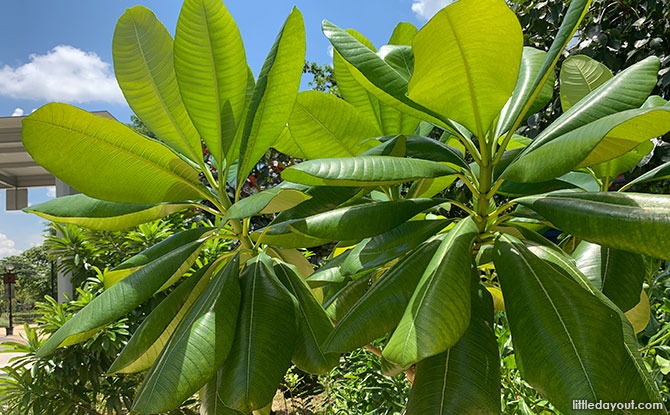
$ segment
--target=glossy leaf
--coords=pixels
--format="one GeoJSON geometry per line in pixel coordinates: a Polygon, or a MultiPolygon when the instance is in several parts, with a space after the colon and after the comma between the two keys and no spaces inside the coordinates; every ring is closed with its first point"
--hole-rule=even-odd
{"type": "Polygon", "coordinates": [[[616,305],[625,312],[633,308],[640,300],[640,293],[642,289],[642,284],[646,276],[645,260],[641,255],[609,248],[583,241],[577,247],[572,255],[576,261],[576,265],[595,287],[599,289],[616,305]]]}
{"type": "Polygon", "coordinates": [[[371,282],[371,277],[367,275],[358,279],[352,281],[339,284],[333,284],[324,288],[324,296],[325,300],[323,305],[330,318],[335,321],[339,321],[352,307],[368,290],[371,282]]]}
{"type": "Polygon", "coordinates": [[[245,122],[238,167],[238,186],[245,182],[248,173],[258,161],[274,143],[283,131],[291,113],[296,99],[305,59],[305,30],[302,15],[298,9],[294,8],[288,17],[267,57],[256,82],[247,117],[245,122]]]}
{"type": "Polygon", "coordinates": [[[501,177],[518,182],[536,182],[545,181],[566,173],[573,169],[602,163],[620,156],[652,138],[662,135],[670,130],[670,108],[657,107],[649,109],[634,109],[607,116],[556,138],[531,151],[526,150],[505,170],[501,177]]]}
{"type": "Polygon", "coordinates": [[[397,184],[422,178],[433,178],[453,174],[457,171],[443,164],[427,160],[382,156],[360,156],[362,157],[322,159],[307,161],[290,167],[282,172],[282,179],[307,185],[326,186],[370,187],[397,184]]]}
{"type": "Polygon", "coordinates": [[[316,241],[330,241],[335,240],[348,241],[362,239],[386,232],[400,225],[421,212],[438,204],[441,200],[425,199],[403,199],[405,200],[369,203],[340,208],[327,212],[315,215],[302,219],[297,219],[272,225],[266,230],[261,230],[251,235],[262,235],[262,241],[268,244],[286,247],[301,247],[294,245],[297,241],[297,236],[305,236],[316,241]]]}
{"type": "Polygon", "coordinates": [[[282,283],[296,298],[299,306],[298,321],[298,338],[292,360],[297,367],[306,372],[316,374],[325,374],[337,365],[339,361],[339,354],[325,352],[320,346],[333,330],[333,325],[325,311],[315,297],[311,290],[297,273],[297,269],[285,263],[279,262],[274,265],[274,271],[277,277],[282,283]]]}
{"type": "Polygon", "coordinates": [[[132,373],[149,369],[158,357],[186,313],[208,284],[211,273],[209,267],[204,267],[191,275],[166,297],[149,315],[135,331],[131,338],[108,370],[108,374],[121,373],[132,373]]]}
{"type": "Polygon", "coordinates": [[[380,155],[392,155],[398,157],[406,156],[407,157],[433,161],[450,163],[469,170],[469,166],[464,160],[459,150],[453,147],[444,144],[437,140],[419,136],[409,136],[399,135],[391,138],[385,136],[380,139],[383,143],[372,148],[363,154],[367,156],[380,155]],[[397,152],[391,149],[399,146],[405,149],[397,152]]]}
{"type": "Polygon", "coordinates": [[[670,162],[667,162],[639,176],[627,184],[624,188],[628,188],[636,184],[641,183],[662,180],[670,178],[670,162]]]}
{"type": "Polygon", "coordinates": [[[639,333],[645,330],[648,325],[651,318],[651,311],[649,297],[643,289],[640,294],[639,302],[631,309],[625,312],[625,316],[629,321],[635,333],[639,333]]]}
{"type": "MultiPolygon", "coordinates": [[[[502,109],[495,136],[498,137],[507,132],[515,121],[515,117],[519,115],[513,112],[512,106],[515,100],[525,96],[529,96],[535,86],[536,80],[547,56],[547,52],[530,47],[524,47],[522,54],[521,64],[517,81],[512,97],[502,109]]],[[[553,96],[553,89],[555,78],[552,70],[549,77],[534,99],[532,105],[528,107],[527,111],[524,117],[537,112],[547,105],[553,96]]],[[[510,149],[513,147],[509,146],[506,148],[510,149]]]]}
{"type": "Polygon", "coordinates": [[[104,280],[105,288],[108,288],[129,275],[141,267],[168,254],[172,251],[183,245],[193,242],[201,238],[204,234],[213,230],[212,228],[202,227],[187,230],[174,234],[162,241],[117,265],[112,270],[104,272],[104,280]]]}
{"type": "Polygon", "coordinates": [[[441,10],[419,31],[413,42],[414,72],[408,87],[408,97],[418,103],[461,124],[482,138],[514,90],[518,75],[523,45],[523,35],[517,18],[504,1],[495,0],[460,0],[441,10]]]}
{"type": "Polygon", "coordinates": [[[72,336],[100,328],[106,324],[123,316],[144,302],[165,284],[182,265],[186,261],[201,247],[202,242],[194,241],[177,248],[159,259],[153,261],[114,285],[95,298],[46,340],[36,354],[43,357],[50,354],[61,345],[69,344],[68,339],[72,336]]]}
{"type": "Polygon", "coordinates": [[[496,241],[494,259],[504,294],[507,314],[512,334],[517,364],[525,380],[551,401],[561,412],[571,412],[574,399],[584,399],[590,401],[631,401],[648,402],[658,400],[639,358],[631,353],[628,347],[625,323],[619,318],[612,318],[617,312],[597,296],[585,289],[567,274],[572,271],[558,269],[534,255],[520,242],[508,236],[502,236],[496,241]]]}
{"type": "Polygon", "coordinates": [[[422,360],[416,366],[416,376],[410,392],[407,407],[407,415],[434,414],[438,415],[461,414],[500,414],[500,367],[497,342],[493,328],[493,303],[488,292],[479,282],[479,278],[476,274],[476,279],[472,280],[471,295],[472,302],[470,323],[464,334],[456,344],[445,352],[422,360]]]}
{"type": "Polygon", "coordinates": [[[217,0],[186,0],[183,4],[176,27],[174,46],[174,65],[181,95],[190,116],[211,154],[222,165],[226,153],[231,150],[236,131],[241,123],[246,98],[247,78],[247,65],[244,47],[237,25],[223,3],[217,0]]]}
{"type": "Polygon", "coordinates": [[[262,255],[253,259],[242,273],[240,280],[242,291],[242,299],[233,346],[222,368],[219,384],[218,394],[224,403],[229,407],[244,413],[263,408],[272,401],[279,383],[290,365],[298,334],[297,319],[298,306],[296,300],[284,286],[276,279],[270,257],[262,255]]]}
{"type": "Polygon", "coordinates": [[[598,87],[613,77],[612,72],[603,64],[585,55],[572,55],[565,59],[562,65],[559,78],[560,84],[560,95],[562,110],[566,111],[571,107],[598,87]]]}
{"type": "Polygon", "coordinates": [[[276,217],[275,222],[282,222],[294,219],[307,217],[315,214],[329,211],[341,205],[348,204],[360,197],[361,189],[357,188],[319,186],[315,187],[308,187],[303,191],[311,198],[291,209],[282,212],[276,217]]]}
{"type": "Polygon", "coordinates": [[[401,320],[383,352],[384,358],[405,367],[431,356],[441,353],[454,345],[461,337],[470,323],[470,270],[472,242],[479,231],[472,217],[461,221],[449,232],[426,268],[401,320]]]}
{"type": "Polygon", "coordinates": [[[250,217],[259,214],[268,214],[283,211],[292,208],[311,198],[297,188],[279,185],[279,186],[267,189],[238,201],[227,210],[225,217],[231,219],[240,219],[250,217]]]}
{"type": "Polygon", "coordinates": [[[390,45],[404,45],[411,46],[414,38],[418,32],[418,29],[413,24],[406,22],[399,22],[394,29],[388,43],[390,45]]]}
{"type": "Polygon", "coordinates": [[[118,82],[131,109],[153,133],[177,151],[197,163],[202,164],[202,151],[200,137],[189,116],[182,100],[174,69],[173,40],[170,34],[151,11],[141,6],[136,6],[129,9],[120,17],[115,30],[112,46],[115,74],[118,82]]]}
{"type": "Polygon", "coordinates": [[[288,123],[288,133],[284,133],[281,137],[273,146],[277,150],[295,157],[311,159],[321,158],[355,156],[378,144],[368,139],[380,135],[381,131],[347,102],[333,95],[317,91],[304,91],[299,93],[288,123]]]}
{"type": "Polygon", "coordinates": [[[544,93],[547,83],[553,75],[554,69],[563,52],[573,38],[580,23],[588,11],[592,0],[573,0],[570,3],[555,38],[551,45],[543,62],[539,68],[533,81],[524,87],[516,90],[507,106],[504,119],[508,121],[505,126],[500,132],[509,131],[514,132],[522,120],[540,96],[544,93]]]}
{"type": "Polygon", "coordinates": [[[431,260],[440,244],[440,240],[434,240],[423,245],[401,260],[390,269],[339,319],[335,328],[323,345],[324,350],[339,352],[349,352],[387,334],[399,323],[422,275],[418,270],[425,269],[431,260]]]}
{"type": "Polygon", "coordinates": [[[144,205],[112,202],[91,198],[82,194],[64,196],[25,208],[25,212],[35,214],[45,219],[59,223],[68,223],[96,230],[104,230],[113,231],[124,230],[148,222],[156,220],[188,208],[192,208],[197,205],[181,203],[150,205],[144,205]]]}
{"type": "Polygon", "coordinates": [[[109,201],[142,204],[150,204],[168,201],[181,201],[206,197],[207,193],[199,181],[197,171],[160,143],[147,139],[119,122],[100,117],[66,104],[52,103],[42,107],[23,120],[23,144],[34,160],[65,182],[88,196],[109,201]],[[62,154],[76,154],[76,157],[64,158],[62,154]]]}
{"type": "Polygon", "coordinates": [[[236,325],[241,296],[238,277],[239,269],[239,256],[234,256],[214,277],[207,288],[191,308],[172,336],[159,357],[146,376],[136,395],[132,409],[141,413],[154,413],[168,411],[176,407],[206,384],[216,373],[225,360],[231,348],[236,325]]]}
{"type": "Polygon", "coordinates": [[[627,68],[605,83],[585,97],[554,121],[536,137],[525,152],[529,152],[569,132],[605,117],[613,114],[632,109],[639,108],[645,101],[656,84],[658,68],[660,64],[658,58],[651,56],[627,68]]]}
{"type": "Polygon", "coordinates": [[[545,195],[531,196],[518,199],[516,201],[540,214],[560,229],[585,240],[615,249],[619,249],[665,259],[670,259],[670,241],[666,236],[670,230],[670,196],[627,193],[554,193],[545,195]]]}
{"type": "Polygon", "coordinates": [[[531,195],[558,190],[571,189],[579,189],[587,191],[596,192],[600,191],[600,185],[592,175],[586,172],[578,171],[567,173],[552,180],[538,183],[518,183],[510,181],[505,181],[499,188],[498,193],[507,196],[516,196],[531,195]]]}
{"type": "Polygon", "coordinates": [[[600,178],[615,178],[620,174],[634,169],[647,155],[653,151],[654,145],[652,141],[649,140],[644,142],[621,156],[603,163],[591,166],[591,168],[596,175],[600,178]]]}

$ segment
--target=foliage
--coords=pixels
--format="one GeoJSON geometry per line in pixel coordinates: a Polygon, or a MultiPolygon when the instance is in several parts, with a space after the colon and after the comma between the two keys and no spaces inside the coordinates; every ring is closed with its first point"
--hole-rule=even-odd
{"type": "MultiPolygon", "coordinates": [[[[18,255],[7,257],[0,259],[0,272],[4,274],[6,265],[10,264],[15,267],[14,272],[16,275],[16,285],[13,293],[15,300],[15,309],[31,309],[34,303],[40,300],[46,295],[53,294],[51,262],[44,247],[40,246],[31,248],[18,255]]],[[[3,296],[1,301],[3,311],[6,309],[5,296],[3,296]]]]}
{"type": "MultiPolygon", "coordinates": [[[[640,300],[643,278],[636,272],[608,268],[610,259],[644,261],[646,256],[670,260],[670,196],[608,191],[610,182],[656,137],[670,131],[670,107],[661,99],[647,99],[658,81],[659,58],[646,58],[597,86],[562,69],[561,97],[569,99],[570,109],[531,139],[519,135],[518,126],[552,99],[554,68],[591,3],[586,0],[572,0],[549,51],[523,47],[523,33],[516,17],[503,0],[459,0],[444,9],[419,31],[409,24],[398,24],[387,44],[378,49],[361,34],[324,21],[322,28],[334,47],[333,70],[342,99],[315,90],[297,93],[304,64],[304,29],[300,11],[291,11],[256,80],[247,69],[241,38],[225,6],[217,0],[185,0],[173,38],[147,8],[130,8],[117,24],[113,45],[116,74],[130,106],[160,140],[150,140],[126,127],[63,104],[47,104],[24,121],[24,144],[34,159],[85,195],[29,211],[86,226],[128,227],[169,215],[173,209],[197,209],[212,216],[212,225],[183,230],[116,267],[104,277],[109,287],[55,332],[38,350],[37,357],[47,357],[66,345],[85,341],[99,328],[119,319],[162,291],[174,287],[136,331],[113,364],[111,372],[134,372],[149,368],[132,408],[139,413],[166,412],[200,390],[202,414],[247,413],[267,409],[291,362],[308,373],[326,373],[338,363],[339,356],[388,335],[381,353],[386,374],[415,373],[405,413],[500,413],[500,361],[493,312],[504,304],[520,375],[560,412],[571,412],[573,400],[660,402],[662,398],[641,357],[633,328],[639,325],[631,310],[650,312],[640,300]],[[249,174],[270,148],[305,161],[282,170],[282,184],[247,194],[249,174]],[[330,261],[315,272],[301,249],[337,242],[330,261]],[[204,264],[194,261],[206,243],[227,239],[235,248],[204,264]],[[452,187],[467,188],[469,198],[443,199],[452,187]],[[76,158],[54,157],[55,144],[66,154],[76,148],[76,158]],[[258,230],[254,217],[270,215],[271,222],[258,230]],[[560,247],[542,235],[548,231],[560,234],[560,247]]],[[[659,180],[662,172],[640,180],[659,180]]]]}
{"type": "Polygon", "coordinates": [[[314,90],[338,95],[337,84],[334,78],[333,69],[330,65],[319,65],[315,62],[306,62],[303,69],[303,73],[312,75],[313,79],[307,85],[314,90]]]}

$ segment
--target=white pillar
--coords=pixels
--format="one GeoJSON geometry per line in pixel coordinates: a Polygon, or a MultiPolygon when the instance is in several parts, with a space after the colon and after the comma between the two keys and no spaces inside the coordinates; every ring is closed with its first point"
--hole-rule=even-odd
{"type": "MultiPolygon", "coordinates": [[[[73,287],[71,279],[71,274],[59,271],[57,278],[58,302],[63,303],[68,301],[65,295],[66,295],[72,298],[73,294],[73,287]]],[[[77,191],[68,185],[56,178],[56,197],[78,194],[77,191]]]]}

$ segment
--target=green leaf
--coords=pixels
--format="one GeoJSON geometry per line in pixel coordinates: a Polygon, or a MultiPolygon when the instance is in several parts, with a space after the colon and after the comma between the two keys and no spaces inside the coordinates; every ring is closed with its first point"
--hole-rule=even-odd
{"type": "Polygon", "coordinates": [[[589,94],[565,112],[540,133],[527,148],[527,153],[562,135],[612,114],[638,108],[644,103],[656,84],[658,70],[660,64],[658,58],[651,56],[627,68],[589,94]]]}
{"type": "Polygon", "coordinates": [[[562,110],[566,111],[571,107],[598,87],[613,77],[612,72],[603,64],[585,55],[572,55],[565,59],[562,65],[559,78],[560,86],[560,95],[562,110]]]}
{"type": "Polygon", "coordinates": [[[596,175],[601,179],[608,178],[615,178],[620,174],[635,168],[645,156],[652,152],[654,148],[654,143],[648,140],[639,145],[621,156],[603,163],[591,166],[591,168],[596,175]]]}
{"type": "Polygon", "coordinates": [[[595,287],[599,289],[618,307],[624,312],[633,308],[640,300],[640,293],[642,289],[642,284],[646,276],[645,260],[641,255],[604,247],[584,241],[582,241],[572,254],[576,261],[576,266],[589,280],[595,287]]]}
{"type": "Polygon", "coordinates": [[[458,342],[446,352],[427,358],[417,363],[415,379],[410,392],[407,407],[407,415],[434,414],[438,415],[459,414],[500,414],[500,367],[497,342],[493,328],[493,304],[490,294],[479,282],[479,275],[475,273],[476,278],[472,281],[471,294],[472,303],[470,324],[458,342]]]}
{"type": "Polygon", "coordinates": [[[319,186],[315,187],[309,187],[303,191],[311,198],[293,208],[280,213],[276,218],[275,222],[281,222],[299,218],[304,218],[315,214],[329,211],[343,205],[351,204],[360,197],[361,189],[359,188],[333,187],[325,186],[319,186]]]}
{"type": "Polygon", "coordinates": [[[441,353],[454,345],[459,340],[470,323],[470,265],[472,258],[472,243],[479,231],[475,222],[471,217],[461,221],[449,232],[426,268],[401,320],[383,352],[384,358],[405,367],[431,356],[441,353]]]}
{"type": "Polygon", "coordinates": [[[238,187],[242,185],[246,179],[248,173],[258,161],[275,142],[282,132],[291,114],[297,95],[305,59],[305,31],[302,14],[298,9],[294,8],[288,17],[273,46],[269,53],[258,77],[250,105],[244,128],[244,134],[242,138],[238,171],[238,187]]]}
{"type": "Polygon", "coordinates": [[[202,227],[187,230],[174,234],[155,245],[126,260],[112,269],[113,270],[104,272],[104,280],[105,288],[108,288],[129,275],[141,267],[168,254],[179,247],[195,241],[201,238],[204,234],[213,230],[214,228],[202,227]]]}
{"type": "MultiPolygon", "coordinates": [[[[536,87],[535,83],[546,59],[547,52],[530,47],[524,47],[517,82],[511,98],[503,108],[500,115],[500,120],[497,125],[495,137],[498,137],[510,130],[518,114],[513,113],[520,108],[514,108],[511,106],[515,103],[519,106],[519,98],[530,96],[532,88],[536,87]]],[[[537,112],[547,105],[553,96],[553,88],[555,80],[554,72],[550,71],[549,76],[527,110],[523,117],[537,112]]],[[[511,149],[511,145],[506,148],[511,149]]]]}
{"type": "Polygon", "coordinates": [[[514,90],[520,65],[523,45],[523,35],[517,18],[504,1],[496,0],[461,0],[441,10],[419,32],[412,43],[415,59],[414,72],[408,87],[408,98],[463,125],[478,136],[483,137],[514,90]]]}
{"type": "Polygon", "coordinates": [[[600,184],[595,180],[591,174],[584,172],[578,171],[567,173],[553,180],[549,180],[545,182],[535,183],[518,183],[510,181],[504,181],[498,191],[499,194],[507,196],[516,196],[531,195],[565,189],[581,189],[587,191],[596,192],[600,191],[600,184]]]}
{"type": "Polygon", "coordinates": [[[215,0],[186,0],[183,4],[176,27],[174,45],[174,65],[182,99],[194,124],[215,160],[222,165],[226,153],[232,150],[235,134],[241,123],[245,104],[248,72],[244,46],[236,23],[222,2],[215,0]]]}
{"type": "Polygon", "coordinates": [[[370,187],[398,184],[422,178],[433,178],[458,173],[452,168],[440,163],[426,160],[384,156],[360,156],[362,157],[310,160],[290,167],[282,172],[282,179],[307,185],[327,186],[370,187]]]}
{"type": "Polygon", "coordinates": [[[466,169],[470,168],[461,155],[460,151],[453,147],[446,145],[439,141],[425,137],[400,135],[393,137],[382,137],[383,144],[378,145],[367,151],[363,155],[367,156],[380,155],[392,155],[398,157],[406,156],[407,157],[433,161],[450,163],[466,169]],[[390,154],[386,152],[392,148],[394,149],[402,143],[405,148],[404,151],[395,152],[393,149],[390,154]]]}
{"type": "Polygon", "coordinates": [[[281,139],[272,145],[277,150],[296,157],[311,159],[337,157],[355,156],[367,150],[378,143],[366,139],[379,136],[381,132],[351,105],[334,95],[316,91],[304,91],[298,94],[297,99],[288,123],[288,133],[282,134],[281,139]]]}
{"type": "Polygon", "coordinates": [[[173,54],[173,40],[169,33],[152,12],[144,7],[136,6],[126,10],[120,18],[115,29],[112,47],[115,75],[127,101],[133,111],[146,125],[153,132],[171,147],[194,162],[202,165],[202,150],[199,136],[184,106],[175,74],[173,54]]]}
{"type": "Polygon", "coordinates": [[[140,224],[156,220],[185,209],[197,206],[193,204],[180,203],[149,205],[109,202],[92,198],[82,194],[65,196],[25,208],[25,212],[34,214],[51,221],[61,223],[68,223],[96,230],[119,231],[134,227],[140,224]]]}
{"type": "Polygon", "coordinates": [[[318,281],[333,280],[333,274],[339,276],[353,276],[364,271],[375,269],[401,256],[419,245],[446,227],[449,222],[448,220],[422,220],[418,221],[408,221],[387,232],[362,241],[354,247],[323,266],[307,280],[313,285],[318,281]]]}
{"type": "Polygon", "coordinates": [[[218,369],[226,359],[233,342],[241,296],[238,277],[239,269],[239,256],[234,256],[212,280],[207,288],[184,318],[145,378],[137,393],[132,409],[144,413],[154,413],[168,411],[175,408],[205,385],[216,374],[218,369]]]}
{"type": "Polygon", "coordinates": [[[133,334],[131,338],[108,370],[107,374],[122,373],[132,373],[149,369],[158,357],[174,331],[192,305],[206,287],[211,276],[211,269],[207,265],[191,275],[168,295],[146,318],[133,334]]]}
{"type": "MultiPolygon", "coordinates": [[[[670,131],[670,107],[656,107],[648,109],[634,109],[610,115],[571,131],[546,143],[532,151],[525,150],[504,172],[501,177],[518,182],[539,182],[548,180],[566,173],[573,169],[602,163],[620,156],[633,149],[642,143],[670,131]]],[[[533,146],[534,142],[528,148],[533,146]]]]}
{"type": "Polygon", "coordinates": [[[325,300],[323,305],[327,313],[332,320],[339,321],[364,294],[368,291],[371,281],[371,277],[366,276],[356,280],[332,285],[324,287],[324,296],[325,300]]]}
{"type": "Polygon", "coordinates": [[[390,45],[404,45],[411,46],[414,38],[418,32],[418,29],[413,24],[405,22],[400,22],[395,27],[388,43],[390,45]]]}
{"type": "MultiPolygon", "coordinates": [[[[531,84],[525,86],[516,90],[507,106],[505,116],[500,118],[507,120],[505,127],[499,132],[510,131],[513,133],[530,109],[537,101],[538,97],[545,93],[547,87],[547,83],[554,75],[554,69],[564,50],[572,40],[580,23],[588,11],[592,0],[572,0],[569,5],[557,34],[552,43],[542,64],[537,71],[537,74],[531,84]]],[[[553,81],[551,84],[553,90],[553,81]]]]}
{"type": "Polygon", "coordinates": [[[399,323],[422,275],[418,270],[426,268],[437,250],[441,240],[433,240],[422,245],[383,274],[379,280],[339,319],[335,328],[323,345],[324,350],[339,352],[346,352],[351,351],[387,334],[399,323]]]}
{"type": "Polygon", "coordinates": [[[534,210],[552,223],[559,229],[585,240],[615,249],[619,249],[665,259],[670,259],[670,241],[666,236],[670,231],[670,195],[653,195],[628,193],[554,193],[550,194],[526,197],[515,200],[520,204],[534,210]]]}
{"type": "Polygon", "coordinates": [[[297,188],[293,188],[280,184],[279,186],[267,189],[243,199],[237,202],[230,207],[225,214],[225,218],[232,219],[240,219],[250,217],[259,214],[268,214],[283,211],[294,207],[305,201],[310,199],[310,196],[304,193],[297,188]]]}
{"type": "Polygon", "coordinates": [[[66,104],[52,103],[42,107],[23,120],[23,143],[33,159],[63,181],[88,196],[109,201],[142,204],[152,204],[167,201],[182,201],[207,197],[207,192],[198,180],[198,172],[163,145],[138,134],[119,122],[100,117],[66,104]],[[71,154],[77,157],[64,158],[62,154],[71,154]]]}
{"type": "Polygon", "coordinates": [[[516,239],[503,235],[495,243],[494,260],[502,286],[509,323],[512,332],[516,361],[525,380],[546,397],[562,412],[571,413],[574,400],[617,402],[634,400],[640,402],[651,402],[659,400],[635,352],[630,349],[627,331],[632,332],[628,323],[623,322],[621,313],[575,281],[569,274],[575,272],[567,263],[561,266],[543,261],[516,239]]]}
{"type": "Polygon", "coordinates": [[[240,280],[242,291],[242,301],[233,346],[222,368],[218,392],[219,396],[227,406],[245,413],[262,408],[272,401],[279,384],[290,365],[298,334],[297,321],[298,305],[296,299],[277,279],[273,271],[271,259],[264,254],[253,259],[242,273],[240,280]]]}
{"type": "Polygon", "coordinates": [[[319,245],[332,240],[349,241],[358,240],[386,232],[400,225],[425,210],[439,204],[441,200],[427,199],[403,199],[405,200],[368,203],[340,208],[308,217],[270,225],[269,228],[254,232],[251,236],[265,243],[289,248],[294,247],[301,241],[297,236],[305,236],[319,245]]]}
{"type": "Polygon", "coordinates": [[[243,413],[230,408],[225,405],[218,393],[218,386],[220,383],[219,379],[221,378],[221,370],[219,370],[216,377],[214,378],[204,386],[200,394],[200,413],[207,415],[244,415],[243,413]]]}
{"type": "Polygon", "coordinates": [[[670,162],[667,162],[641,175],[630,182],[624,188],[629,188],[634,185],[640,183],[662,180],[670,178],[670,162]]]}
{"type": "Polygon", "coordinates": [[[69,320],[44,343],[38,351],[37,356],[46,357],[61,345],[70,344],[68,340],[71,336],[97,329],[123,316],[144,302],[163,286],[188,259],[202,247],[202,241],[195,241],[179,247],[162,257],[153,261],[141,268],[103,292],[69,320]]]}
{"type": "Polygon", "coordinates": [[[325,311],[305,282],[293,266],[279,261],[274,266],[274,271],[277,277],[298,301],[299,308],[298,319],[298,338],[292,358],[293,363],[302,370],[314,374],[325,374],[337,365],[339,361],[339,354],[325,352],[320,346],[333,330],[333,325],[325,311]]]}

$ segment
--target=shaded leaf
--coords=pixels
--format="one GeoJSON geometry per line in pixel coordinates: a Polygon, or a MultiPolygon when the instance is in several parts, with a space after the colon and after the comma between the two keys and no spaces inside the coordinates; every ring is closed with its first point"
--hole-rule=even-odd
{"type": "Polygon", "coordinates": [[[566,111],[575,104],[598,87],[613,77],[612,72],[603,64],[585,55],[572,55],[565,59],[561,66],[561,70],[559,78],[560,84],[560,95],[562,110],[566,111]]]}

